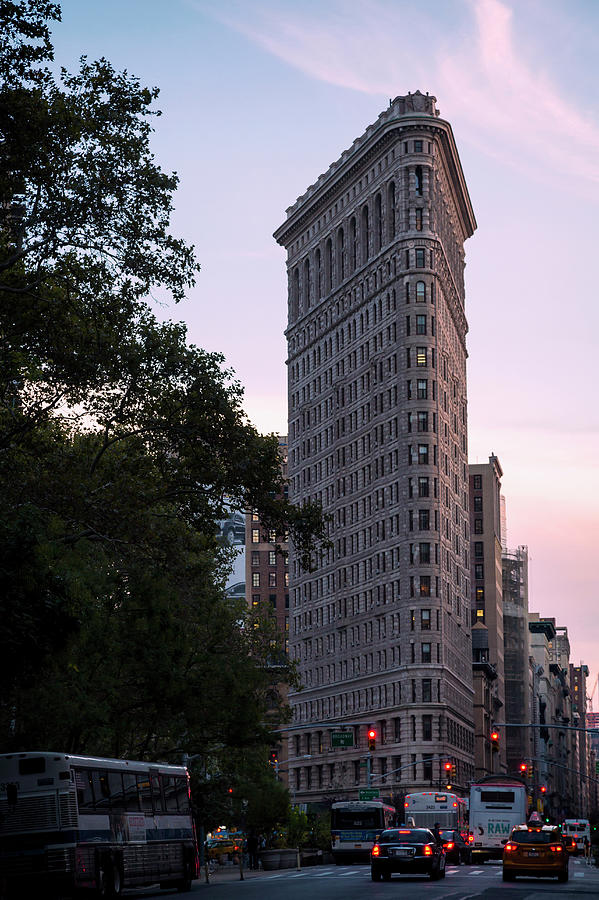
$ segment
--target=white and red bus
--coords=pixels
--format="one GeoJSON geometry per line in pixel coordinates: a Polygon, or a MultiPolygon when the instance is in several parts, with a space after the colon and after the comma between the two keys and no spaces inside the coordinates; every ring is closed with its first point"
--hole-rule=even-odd
{"type": "Polygon", "coordinates": [[[404,822],[408,823],[408,819],[413,819],[414,827],[431,827],[438,823],[440,830],[456,830],[462,832],[467,831],[467,804],[465,799],[451,792],[435,791],[409,793],[404,798],[404,822]]]}
{"type": "Polygon", "coordinates": [[[69,892],[90,889],[100,896],[117,896],[126,888],[158,884],[187,891],[198,872],[197,847],[191,809],[188,772],[185,767],[49,752],[24,752],[0,755],[0,869],[6,894],[27,897],[37,886],[69,892]]]}
{"type": "Polygon", "coordinates": [[[526,823],[528,802],[526,784],[510,776],[496,775],[484,777],[471,785],[469,816],[469,825],[472,836],[471,845],[475,859],[482,862],[486,859],[502,857],[503,848],[513,828],[526,823]]]}

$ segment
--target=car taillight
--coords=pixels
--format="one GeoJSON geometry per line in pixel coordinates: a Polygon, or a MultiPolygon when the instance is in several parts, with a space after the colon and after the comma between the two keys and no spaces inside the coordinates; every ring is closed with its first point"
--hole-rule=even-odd
{"type": "Polygon", "coordinates": [[[509,852],[509,851],[513,851],[517,849],[518,845],[515,843],[511,842],[507,842],[504,847],[505,850],[509,852]]]}
{"type": "Polygon", "coordinates": [[[562,852],[563,850],[563,846],[558,844],[556,845],[550,845],[550,850],[554,852],[562,852]]]}
{"type": "Polygon", "coordinates": [[[444,844],[444,848],[447,850],[451,850],[455,846],[454,842],[451,841],[444,844]]]}
{"type": "Polygon", "coordinates": [[[423,849],[423,853],[425,856],[429,856],[433,855],[433,850],[431,846],[429,845],[425,845],[423,849]]]}
{"type": "Polygon", "coordinates": [[[380,848],[378,844],[375,844],[372,849],[372,856],[377,857],[380,855],[380,848]]]}
{"type": "Polygon", "coordinates": [[[469,842],[474,842],[474,836],[473,834],[469,834],[468,839],[469,842]]]}

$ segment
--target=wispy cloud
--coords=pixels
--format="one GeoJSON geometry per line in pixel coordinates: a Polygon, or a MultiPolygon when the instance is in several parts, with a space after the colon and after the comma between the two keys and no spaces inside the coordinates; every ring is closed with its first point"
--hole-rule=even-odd
{"type": "Polygon", "coordinates": [[[544,71],[539,70],[540,37],[514,25],[514,6],[500,0],[458,0],[443,5],[444,16],[430,4],[365,0],[359,3],[336,0],[314,6],[308,3],[286,4],[254,0],[217,6],[203,0],[197,5],[280,59],[313,78],[350,89],[388,97],[418,88],[437,94],[442,114],[451,119],[463,140],[467,140],[494,157],[535,177],[568,176],[569,187],[576,180],[599,187],[599,124],[583,112],[579,96],[571,96],[550,74],[551,60],[548,54],[544,71]]]}

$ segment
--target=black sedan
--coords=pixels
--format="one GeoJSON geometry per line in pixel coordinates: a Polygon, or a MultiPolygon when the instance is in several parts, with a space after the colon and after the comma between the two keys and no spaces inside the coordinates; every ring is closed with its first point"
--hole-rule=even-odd
{"type": "Polygon", "coordinates": [[[440,833],[445,851],[447,864],[453,864],[460,865],[460,863],[468,864],[472,864],[472,851],[459,831],[449,830],[442,830],[440,833]]]}
{"type": "Polygon", "coordinates": [[[445,877],[445,854],[442,844],[437,842],[433,833],[427,828],[394,828],[383,831],[371,851],[371,877],[373,881],[390,880],[393,873],[406,874],[426,874],[433,880],[445,877]]]}

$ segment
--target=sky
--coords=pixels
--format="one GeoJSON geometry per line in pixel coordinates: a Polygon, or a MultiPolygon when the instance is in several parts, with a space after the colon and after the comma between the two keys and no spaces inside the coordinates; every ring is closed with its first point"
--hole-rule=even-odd
{"type": "Polygon", "coordinates": [[[62,0],[63,21],[53,29],[57,61],[72,70],[81,54],[105,58],[161,89],[152,147],[162,168],[180,175],[172,231],[195,245],[202,268],[194,291],[178,307],[157,309],[159,316],[186,321],[190,341],[210,351],[222,352],[244,388],[246,414],[261,432],[286,433],[286,256],[271,236],[289,207],[396,96],[419,90],[435,95],[442,117],[452,124],[479,229],[466,244],[466,309],[468,320],[469,461],[484,463],[493,452],[504,470],[508,546],[528,545],[530,557],[529,608],[568,627],[574,663],[591,667],[590,690],[599,670],[599,452],[598,357],[599,305],[595,261],[599,207],[599,2],[588,0],[219,0],[62,0]]]}

